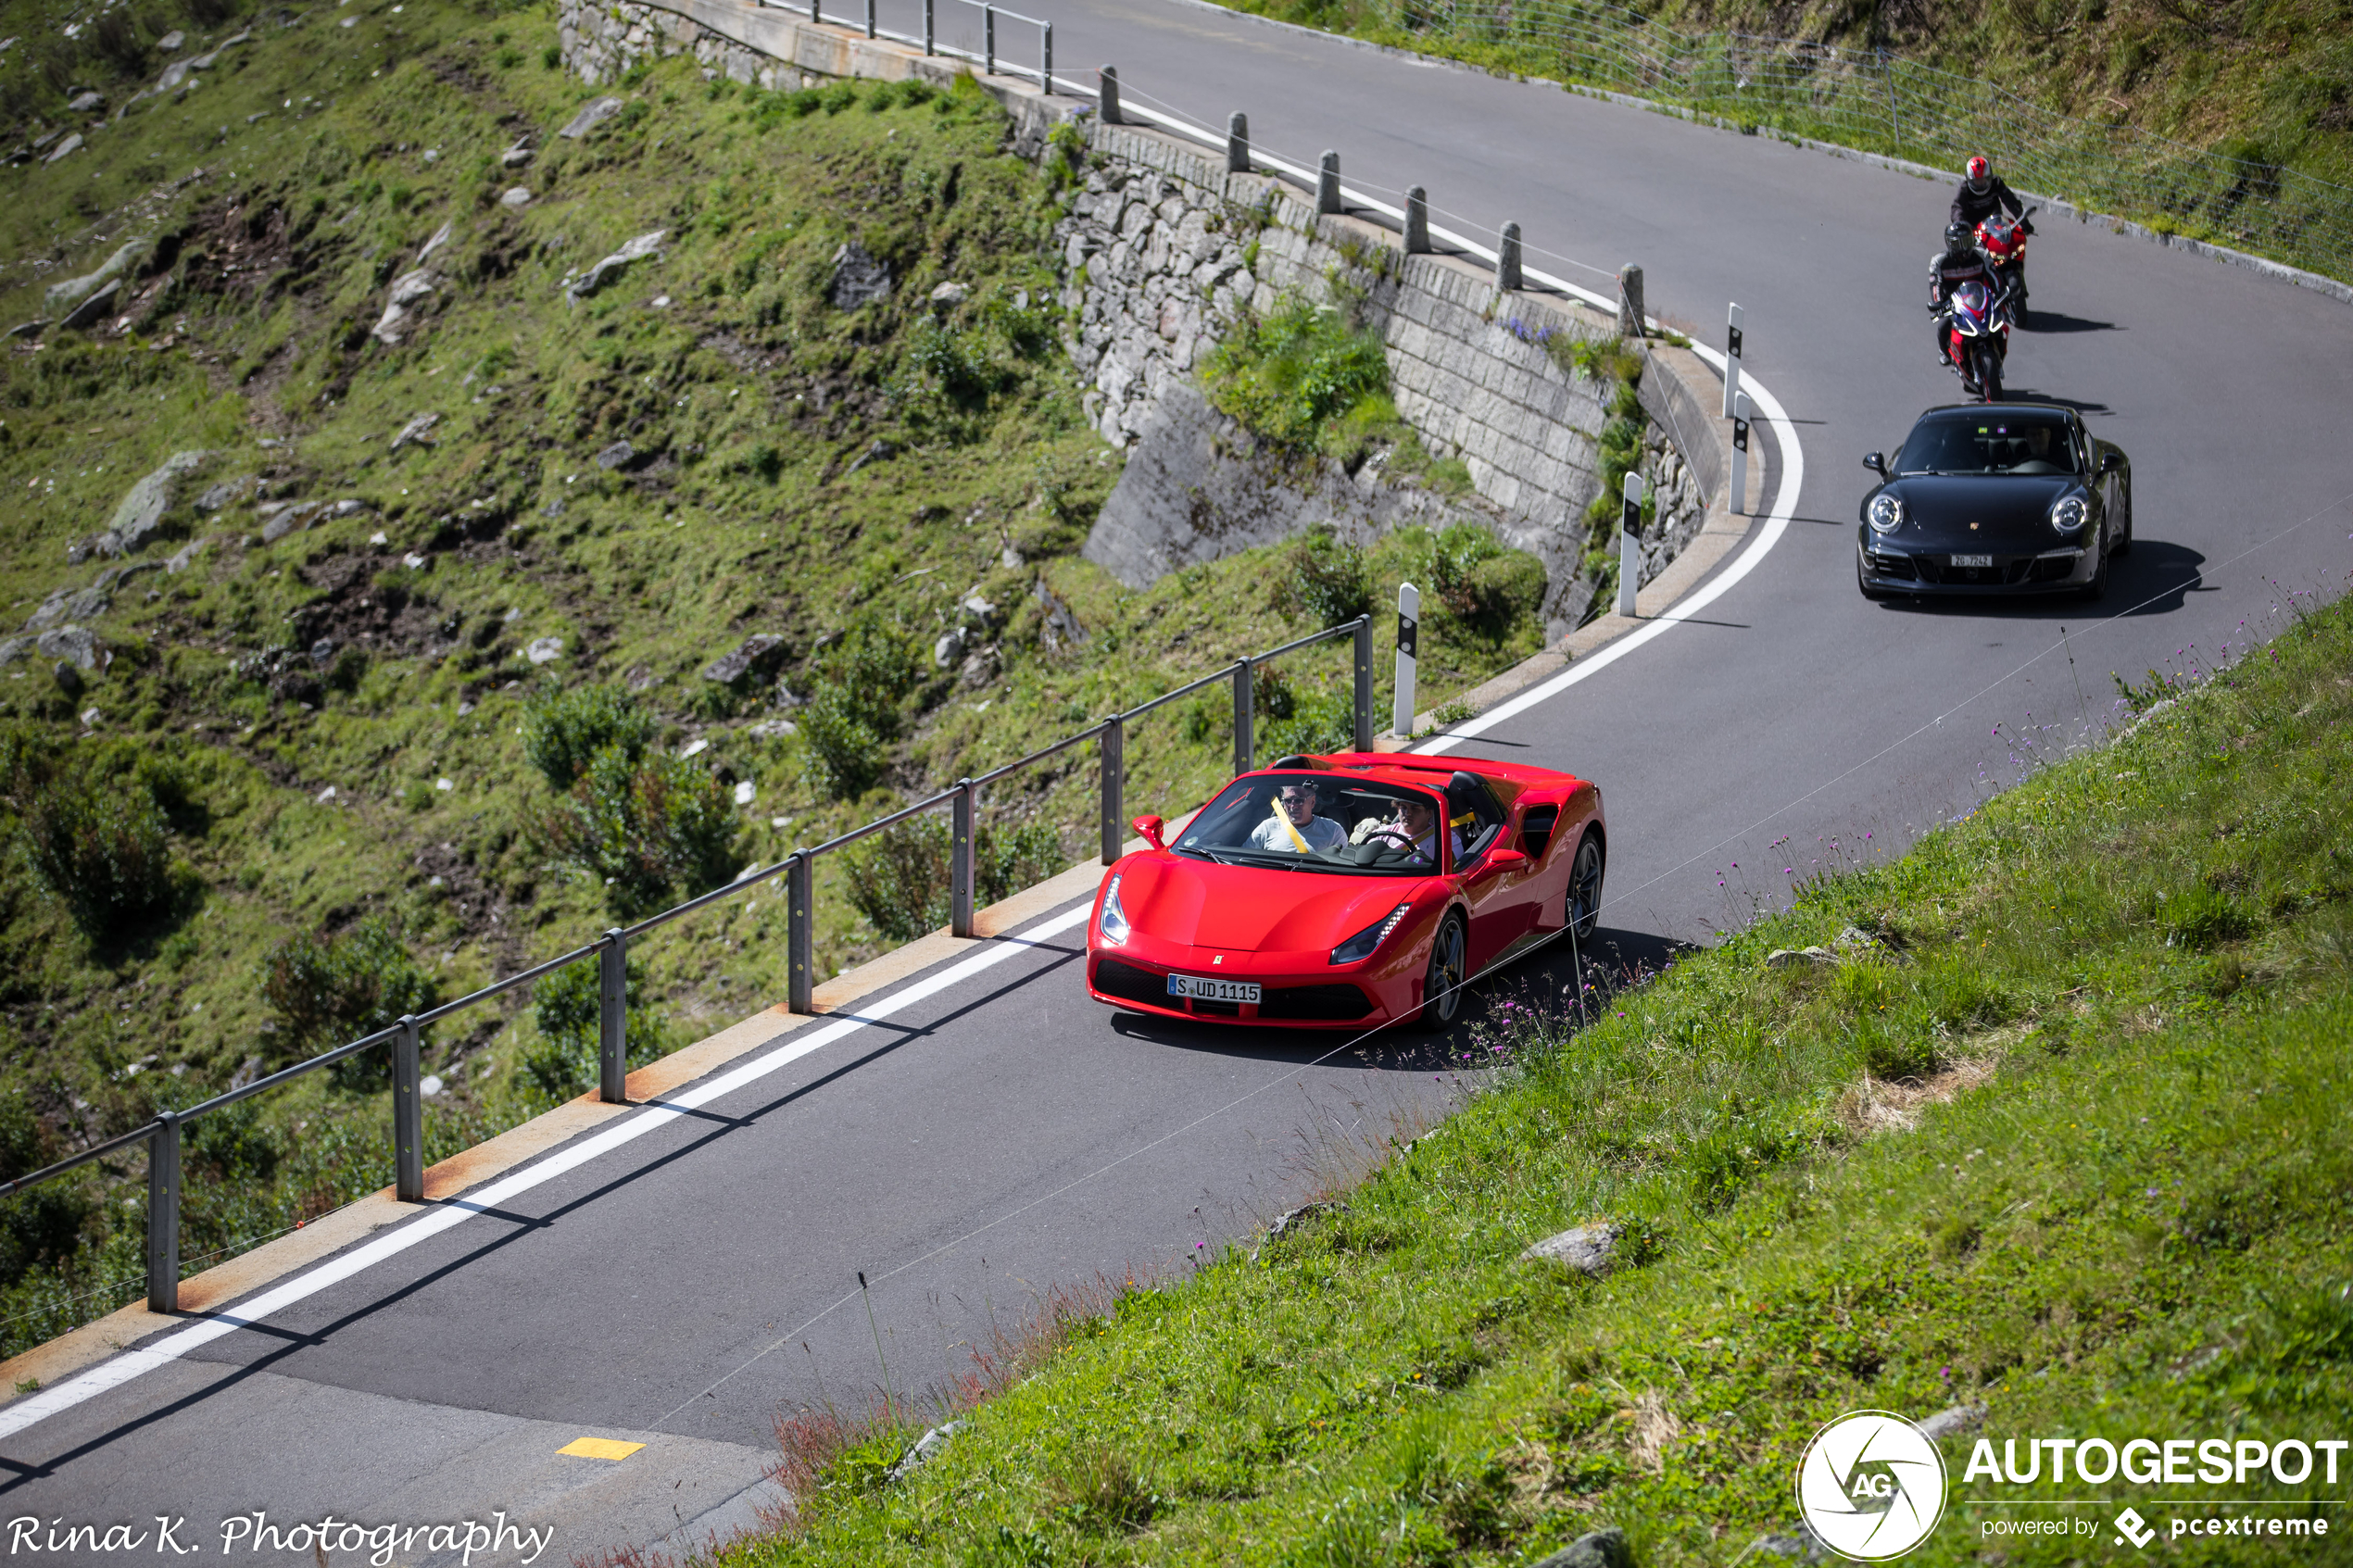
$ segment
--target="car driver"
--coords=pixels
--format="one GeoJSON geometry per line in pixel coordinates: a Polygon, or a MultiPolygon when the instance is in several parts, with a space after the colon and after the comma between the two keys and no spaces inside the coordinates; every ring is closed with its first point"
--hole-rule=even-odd
{"type": "Polygon", "coordinates": [[[1249,840],[1250,847],[1258,849],[1304,853],[1312,850],[1329,854],[1345,844],[1346,834],[1337,822],[1315,814],[1319,794],[1313,781],[1283,784],[1278,790],[1270,819],[1255,827],[1249,840]]]}
{"type": "MultiPolygon", "coordinates": [[[[1436,861],[1436,811],[1425,797],[1412,797],[1400,801],[1397,818],[1382,824],[1368,836],[1368,842],[1390,845],[1433,865],[1436,861]]],[[[1459,833],[1450,833],[1450,843],[1458,860],[1463,850],[1459,833]]]]}

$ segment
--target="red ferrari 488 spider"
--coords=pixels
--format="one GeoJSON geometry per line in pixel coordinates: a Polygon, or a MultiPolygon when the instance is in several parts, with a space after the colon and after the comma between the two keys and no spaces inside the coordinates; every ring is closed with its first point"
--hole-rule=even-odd
{"type": "Polygon", "coordinates": [[[1569,773],[1532,766],[1405,754],[1353,753],[1290,759],[1235,779],[1169,843],[1157,816],[1136,821],[1151,848],[1124,857],[1104,875],[1088,929],[1088,985],[1097,1000],[1139,1012],[1292,1026],[1361,1029],[1406,1019],[1438,1029],[1460,1014],[1466,983],[1492,965],[1573,925],[1581,940],[1597,922],[1607,843],[1599,787],[1569,773]]]}

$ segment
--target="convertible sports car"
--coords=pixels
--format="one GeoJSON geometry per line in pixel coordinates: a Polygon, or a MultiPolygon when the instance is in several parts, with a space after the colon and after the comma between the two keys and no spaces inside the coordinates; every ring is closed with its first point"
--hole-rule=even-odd
{"type": "Polygon", "coordinates": [[[1881,480],[1862,500],[1856,562],[1858,587],[1867,599],[1898,595],[2070,594],[2095,600],[2105,593],[2111,559],[2128,553],[2133,537],[2130,462],[2120,449],[2090,434],[2075,409],[2049,405],[1993,404],[1934,408],[1921,416],[1892,460],[1871,452],[1863,460],[1881,480]]]}
{"type": "Polygon", "coordinates": [[[1159,817],[1139,817],[1135,825],[1151,847],[1119,859],[1103,877],[1088,929],[1087,984],[1096,1000],[1139,1012],[1258,1024],[1359,1029],[1408,1019],[1439,1029],[1460,1014],[1466,983],[1500,960],[1574,925],[1581,940],[1598,922],[1607,833],[1598,786],[1567,773],[1534,766],[1403,754],[1292,756],[1235,779],[1169,844],[1159,817]]]}

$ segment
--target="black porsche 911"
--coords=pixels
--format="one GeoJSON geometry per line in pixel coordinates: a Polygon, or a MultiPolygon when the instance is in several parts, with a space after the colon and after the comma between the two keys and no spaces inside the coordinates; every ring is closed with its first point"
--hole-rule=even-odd
{"type": "Polygon", "coordinates": [[[1868,599],[1896,596],[2065,594],[2096,599],[2106,591],[2110,560],[2128,552],[2133,537],[2131,470],[2122,450],[2090,434],[2075,409],[2046,405],[1989,404],[1944,407],[1924,412],[1893,458],[1871,452],[1863,460],[1881,480],[1862,500],[1857,553],[1857,585],[1868,599]]]}

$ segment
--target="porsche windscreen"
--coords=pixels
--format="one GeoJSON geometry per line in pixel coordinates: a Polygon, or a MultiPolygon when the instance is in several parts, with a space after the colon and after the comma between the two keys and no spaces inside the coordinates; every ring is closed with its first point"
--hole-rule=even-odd
{"type": "Polygon", "coordinates": [[[1965,410],[1924,416],[1911,432],[1898,456],[1896,469],[1900,474],[1992,475],[2062,475],[2081,472],[2070,426],[2062,415],[2007,412],[1995,418],[1965,410]]]}
{"type": "Polygon", "coordinates": [[[1236,781],[1204,809],[1171,847],[1180,855],[1225,863],[1367,875],[1430,875],[1441,869],[1439,833],[1445,831],[1443,799],[1428,792],[1328,773],[1258,775],[1236,781]]]}

